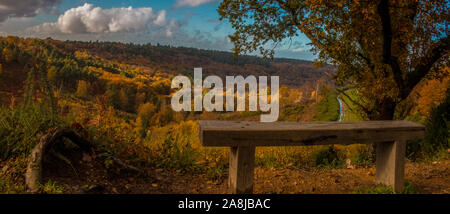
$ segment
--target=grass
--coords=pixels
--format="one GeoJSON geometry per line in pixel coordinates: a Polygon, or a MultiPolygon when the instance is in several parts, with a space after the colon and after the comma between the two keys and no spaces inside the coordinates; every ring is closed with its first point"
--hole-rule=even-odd
{"type": "Polygon", "coordinates": [[[0,107],[0,160],[5,160],[11,157],[15,157],[19,155],[28,155],[38,140],[38,136],[44,133],[51,128],[58,126],[63,126],[64,122],[56,116],[44,105],[39,103],[35,103],[27,107],[12,108],[0,107]]]}
{"type": "Polygon", "coordinates": [[[26,189],[23,183],[19,182],[22,180],[20,175],[25,171],[27,164],[27,157],[24,155],[20,155],[20,157],[15,158],[11,158],[4,162],[0,162],[0,194],[14,194],[25,193],[26,189]]]}
{"type": "Polygon", "coordinates": [[[327,91],[321,101],[318,103],[317,108],[316,114],[314,116],[313,120],[316,121],[338,121],[340,112],[339,106],[340,106],[338,101],[337,98],[337,92],[333,91],[327,91]]]}
{"type": "Polygon", "coordinates": [[[293,106],[289,106],[284,109],[284,111],[282,111],[280,116],[278,120],[281,121],[297,121],[297,117],[304,111],[304,106],[299,105],[295,105],[293,106]]]}
{"type": "Polygon", "coordinates": [[[0,173],[0,194],[14,194],[25,193],[25,186],[19,183],[15,182],[14,182],[12,178],[8,176],[6,176],[0,173]]]}
{"type": "MultiPolygon", "coordinates": [[[[348,97],[341,95],[340,98],[343,101],[344,113],[342,120],[345,121],[362,121],[363,119],[357,111],[357,107],[353,102],[352,103],[348,97]]],[[[350,89],[352,90],[348,90],[346,93],[352,100],[357,101],[358,101],[358,98],[356,89],[350,89]]]]}
{"type": "Polygon", "coordinates": [[[405,181],[405,184],[403,192],[397,193],[392,189],[392,187],[384,185],[377,185],[377,186],[373,188],[367,187],[359,187],[352,193],[357,194],[418,194],[418,191],[417,191],[415,186],[410,182],[409,181],[405,181]]]}
{"type": "Polygon", "coordinates": [[[44,184],[41,184],[40,187],[43,192],[43,193],[48,194],[62,194],[64,190],[64,188],[63,187],[56,184],[57,183],[50,180],[48,180],[48,182],[44,184]]]}
{"type": "Polygon", "coordinates": [[[255,157],[255,165],[265,168],[283,168],[290,167],[301,168],[309,164],[305,162],[306,150],[302,150],[301,148],[291,147],[280,147],[258,148],[257,146],[255,157]]]}

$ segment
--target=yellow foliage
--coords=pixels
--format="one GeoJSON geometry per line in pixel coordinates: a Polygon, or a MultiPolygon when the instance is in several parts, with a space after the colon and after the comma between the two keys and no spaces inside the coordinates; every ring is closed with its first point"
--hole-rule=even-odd
{"type": "MultiPolygon", "coordinates": [[[[414,113],[419,113],[423,117],[427,117],[431,111],[433,107],[437,106],[445,99],[446,91],[450,86],[450,75],[444,75],[443,79],[433,79],[429,80],[419,89],[418,94],[417,105],[413,112],[414,113]]],[[[450,74],[450,67],[444,68],[446,74],[450,74]]]]}
{"type": "Polygon", "coordinates": [[[76,97],[77,96],[81,98],[87,98],[88,96],[88,83],[86,81],[80,80],[79,79],[76,93],[76,97]]]}
{"type": "Polygon", "coordinates": [[[138,117],[145,118],[151,118],[156,111],[156,107],[152,104],[150,103],[146,103],[140,106],[139,105],[138,112],[138,117]]]}
{"type": "Polygon", "coordinates": [[[10,61],[14,60],[14,54],[12,50],[6,47],[2,50],[2,55],[5,61],[8,62],[12,62],[10,61]]]}
{"type": "Polygon", "coordinates": [[[128,97],[124,90],[122,89],[121,89],[118,94],[119,100],[120,105],[122,109],[126,109],[126,107],[128,103],[129,102],[128,97]]]}
{"type": "Polygon", "coordinates": [[[89,57],[88,53],[87,53],[83,51],[84,52],[79,51],[75,51],[74,55],[76,56],[74,57],[81,58],[89,58],[89,57]]]}

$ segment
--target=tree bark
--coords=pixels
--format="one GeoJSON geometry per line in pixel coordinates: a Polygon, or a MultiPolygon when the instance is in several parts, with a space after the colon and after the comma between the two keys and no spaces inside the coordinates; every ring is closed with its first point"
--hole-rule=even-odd
{"type": "MultiPolygon", "coordinates": [[[[372,120],[393,120],[394,118],[395,109],[397,104],[397,103],[388,99],[387,99],[383,101],[380,106],[380,110],[374,115],[369,116],[369,119],[372,120]]],[[[377,144],[375,143],[373,143],[369,151],[370,158],[375,161],[376,159],[377,144]]]]}
{"type": "MultiPolygon", "coordinates": [[[[56,128],[51,130],[41,138],[39,143],[32,150],[28,160],[27,168],[25,174],[25,183],[28,190],[33,193],[39,193],[41,188],[39,187],[42,183],[42,178],[43,162],[44,158],[50,150],[54,145],[63,142],[63,138],[69,139],[78,146],[84,151],[91,153],[95,150],[99,151],[93,144],[80,136],[76,132],[69,128],[56,128]]],[[[143,171],[133,166],[127,164],[107,152],[103,151],[105,158],[111,158],[116,165],[121,169],[133,172],[139,173],[143,173],[143,171]]]]}
{"type": "Polygon", "coordinates": [[[40,191],[40,185],[42,182],[42,166],[43,160],[45,156],[52,147],[57,143],[62,142],[63,138],[67,138],[77,145],[83,150],[88,152],[92,152],[93,145],[89,142],[82,138],[76,133],[72,130],[68,128],[57,128],[52,130],[46,134],[41,138],[39,143],[34,147],[30,154],[26,171],[25,176],[25,182],[26,186],[30,192],[36,193],[40,191]]]}

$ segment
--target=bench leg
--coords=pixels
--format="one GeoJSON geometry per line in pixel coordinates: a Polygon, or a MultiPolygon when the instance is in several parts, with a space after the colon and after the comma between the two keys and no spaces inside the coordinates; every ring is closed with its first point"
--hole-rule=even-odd
{"type": "Polygon", "coordinates": [[[249,194],[253,193],[253,188],[254,166],[254,161],[255,147],[231,147],[230,155],[229,172],[229,185],[231,189],[233,194],[249,194]]]}
{"type": "Polygon", "coordinates": [[[404,185],[404,173],[406,142],[404,141],[397,141],[393,142],[386,142],[377,144],[376,151],[376,182],[391,186],[392,186],[393,190],[398,193],[403,191],[404,185]]]}

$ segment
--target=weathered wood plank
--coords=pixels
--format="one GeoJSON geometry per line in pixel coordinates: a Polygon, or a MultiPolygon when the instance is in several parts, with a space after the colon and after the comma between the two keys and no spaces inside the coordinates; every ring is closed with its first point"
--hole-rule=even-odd
{"type": "Polygon", "coordinates": [[[199,121],[199,135],[201,142],[204,146],[230,147],[243,146],[296,146],[309,145],[374,143],[401,140],[421,139],[424,135],[424,126],[410,121],[374,121],[352,122],[278,122],[268,123],[241,121],[199,121]]]}
{"type": "Polygon", "coordinates": [[[389,142],[377,145],[376,158],[376,181],[383,184],[387,185],[392,186],[395,192],[399,193],[403,191],[404,185],[404,169],[405,159],[406,141],[396,141],[394,142],[389,142]]]}
{"type": "Polygon", "coordinates": [[[230,155],[229,174],[229,185],[231,189],[233,194],[251,194],[253,191],[254,162],[255,147],[231,147],[230,155]]]}

